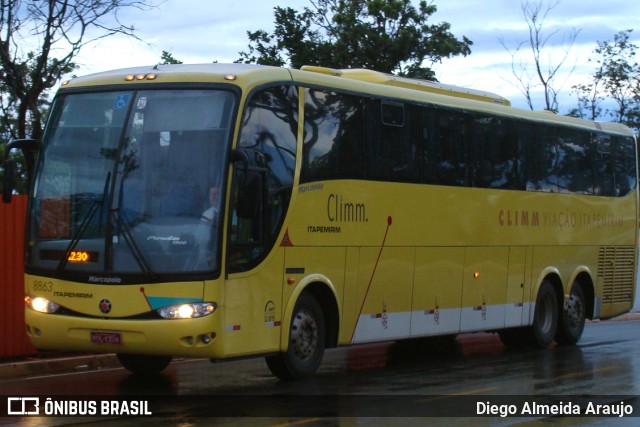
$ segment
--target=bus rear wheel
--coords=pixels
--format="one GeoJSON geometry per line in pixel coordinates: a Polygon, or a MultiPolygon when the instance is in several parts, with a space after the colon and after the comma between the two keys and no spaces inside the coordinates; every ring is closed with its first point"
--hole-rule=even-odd
{"type": "Polygon", "coordinates": [[[295,305],[290,326],[287,351],[271,356],[266,356],[266,362],[271,372],[277,377],[283,380],[292,380],[304,378],[313,375],[321,363],[325,348],[326,328],[322,308],[315,298],[309,293],[303,292],[298,299],[295,305]]]}
{"type": "Polygon", "coordinates": [[[569,300],[564,304],[564,308],[562,312],[562,320],[556,336],[557,343],[572,345],[576,344],[580,339],[584,330],[586,315],[586,307],[584,293],[579,283],[574,283],[571,289],[569,300]]]}
{"type": "Polygon", "coordinates": [[[172,356],[155,356],[132,354],[116,354],[121,365],[131,372],[138,375],[157,375],[169,365],[172,359],[172,356]]]}
{"type": "Polygon", "coordinates": [[[550,281],[544,280],[541,285],[537,296],[534,315],[533,323],[530,328],[529,333],[530,333],[529,342],[532,346],[539,348],[546,348],[554,340],[558,327],[558,305],[556,293],[550,281]]]}

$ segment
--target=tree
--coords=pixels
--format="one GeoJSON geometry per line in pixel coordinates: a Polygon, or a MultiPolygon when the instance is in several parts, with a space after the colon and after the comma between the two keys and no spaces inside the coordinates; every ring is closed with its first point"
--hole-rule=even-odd
{"type": "Polygon", "coordinates": [[[637,133],[640,129],[640,65],[637,60],[638,46],[628,41],[632,30],[626,30],[616,34],[613,40],[602,41],[597,43],[597,47],[594,51],[595,56],[590,59],[596,66],[595,70],[588,83],[576,85],[573,88],[578,97],[579,104],[578,108],[572,111],[572,115],[593,120],[606,116],[615,121],[619,122],[636,129],[637,133]],[[614,108],[605,108],[608,101],[614,108]]]}
{"type": "Polygon", "coordinates": [[[43,93],[50,89],[66,74],[74,70],[76,66],[73,61],[82,48],[88,44],[115,34],[134,36],[134,27],[122,24],[118,19],[118,11],[131,7],[142,9],[150,7],[142,0],[52,0],[45,2],[34,0],[0,0],[0,62],[4,71],[0,75],[0,79],[15,103],[18,116],[16,133],[18,137],[25,138],[29,129],[33,138],[39,138],[42,132],[41,113],[38,103],[43,93]],[[37,51],[25,52],[22,46],[32,46],[35,41],[39,44],[37,51]],[[94,36],[89,35],[94,30],[98,31],[94,36]]]}
{"type": "MultiPolygon", "coordinates": [[[[2,111],[12,121],[10,132],[4,127],[8,124],[3,122],[3,137],[40,139],[43,131],[43,104],[46,100],[46,93],[65,75],[77,68],[74,60],[82,48],[92,42],[117,34],[135,37],[133,26],[124,25],[118,18],[118,12],[126,8],[145,10],[151,7],[145,0],[0,0],[0,62],[2,69],[0,76],[2,111]]],[[[31,159],[27,159],[27,165],[31,164],[31,159]]]]}
{"type": "MultiPolygon", "coordinates": [[[[3,81],[0,81],[0,183],[3,177],[5,161],[11,159],[15,164],[15,173],[17,178],[15,191],[22,194],[27,192],[29,171],[28,166],[32,160],[32,153],[23,153],[23,155],[14,151],[9,153],[6,147],[6,142],[19,138],[17,131],[19,127],[18,100],[12,94],[3,81]],[[29,161],[25,161],[25,156],[29,157],[29,161]]],[[[37,103],[41,121],[44,122],[48,113],[48,101],[44,93],[38,98],[37,103]]],[[[31,122],[27,121],[25,126],[26,130],[26,134],[30,134],[31,126],[31,122]]],[[[25,74],[30,74],[30,71],[26,65],[25,74]]]]}
{"type": "Polygon", "coordinates": [[[168,65],[183,64],[183,61],[181,61],[175,58],[170,52],[163,50],[161,54],[160,63],[160,65],[168,65]]]}
{"type": "MultiPolygon", "coordinates": [[[[524,95],[530,109],[534,109],[533,93],[538,86],[542,88],[544,100],[544,109],[552,111],[559,111],[558,95],[563,85],[558,79],[568,58],[574,43],[579,33],[578,29],[572,29],[567,35],[561,46],[562,53],[552,55],[549,45],[554,37],[558,34],[557,30],[546,34],[544,29],[546,20],[553,9],[559,4],[559,0],[544,7],[542,1],[535,3],[526,1],[520,4],[523,18],[527,25],[529,35],[528,40],[520,42],[514,49],[510,49],[502,38],[499,42],[512,57],[512,73],[517,81],[516,85],[524,95]],[[533,65],[527,60],[518,60],[524,47],[529,49],[533,65]]],[[[572,73],[573,69],[568,74],[572,73]]]]}
{"type": "Polygon", "coordinates": [[[408,76],[435,79],[434,71],[424,62],[436,63],[453,56],[470,54],[472,42],[464,36],[460,41],[452,34],[448,23],[428,24],[428,20],[437,10],[435,5],[420,1],[416,9],[410,0],[311,0],[313,9],[305,8],[301,13],[291,8],[274,7],[275,31],[271,34],[263,30],[248,32],[249,48],[248,52],[240,52],[241,57],[238,62],[251,63],[299,68],[303,65],[318,65],[336,68],[365,68],[408,76]]]}

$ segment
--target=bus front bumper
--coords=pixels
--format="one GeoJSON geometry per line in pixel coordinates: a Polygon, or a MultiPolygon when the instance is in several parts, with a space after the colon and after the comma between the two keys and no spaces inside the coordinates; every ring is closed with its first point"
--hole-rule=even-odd
{"type": "Polygon", "coordinates": [[[43,350],[83,351],[98,353],[122,353],[213,358],[223,358],[222,349],[217,338],[220,330],[218,325],[221,313],[217,312],[205,317],[188,319],[163,319],[141,320],[105,319],[90,318],[41,313],[26,308],[25,313],[26,332],[33,346],[43,350]]]}

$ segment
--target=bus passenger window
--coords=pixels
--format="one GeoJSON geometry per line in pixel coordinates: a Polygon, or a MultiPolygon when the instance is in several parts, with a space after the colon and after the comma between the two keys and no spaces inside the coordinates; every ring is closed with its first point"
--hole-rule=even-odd
{"type": "Polygon", "coordinates": [[[363,115],[361,98],[355,96],[313,89],[305,89],[304,137],[302,166],[300,179],[302,183],[316,181],[334,179],[364,179],[363,115]]]}
{"type": "Polygon", "coordinates": [[[557,183],[559,192],[564,193],[584,194],[589,195],[593,194],[594,182],[593,170],[590,166],[592,161],[591,136],[589,132],[576,131],[572,129],[563,129],[558,131],[558,150],[557,183]]]}
{"type": "Polygon", "coordinates": [[[632,190],[636,188],[636,178],[635,147],[633,139],[629,137],[614,137],[614,144],[616,155],[614,161],[615,187],[615,195],[619,197],[626,195],[632,190]]]}
{"type": "Polygon", "coordinates": [[[418,143],[411,133],[412,127],[410,122],[409,111],[413,111],[402,104],[377,100],[370,100],[365,107],[366,150],[367,160],[367,179],[400,182],[421,182],[418,151],[418,143]]]}
{"type": "Polygon", "coordinates": [[[594,162],[596,187],[594,191],[596,195],[611,197],[615,194],[615,187],[613,167],[613,154],[611,137],[607,135],[597,135],[594,142],[595,146],[594,152],[595,156],[594,162]]]}
{"type": "Polygon", "coordinates": [[[472,121],[472,128],[471,159],[473,166],[473,186],[483,188],[511,189],[515,187],[514,179],[515,157],[515,147],[508,133],[505,119],[494,117],[476,115],[472,121]]]}
{"type": "Polygon", "coordinates": [[[553,137],[554,129],[541,128],[522,124],[519,128],[518,141],[522,156],[523,172],[526,185],[526,190],[530,191],[551,192],[557,192],[556,178],[558,153],[556,141],[553,137]]]}
{"type": "Polygon", "coordinates": [[[433,135],[429,144],[432,149],[435,165],[437,184],[441,185],[456,186],[468,186],[469,182],[468,169],[467,165],[468,159],[469,132],[468,115],[445,110],[439,110],[436,115],[433,135]]]}

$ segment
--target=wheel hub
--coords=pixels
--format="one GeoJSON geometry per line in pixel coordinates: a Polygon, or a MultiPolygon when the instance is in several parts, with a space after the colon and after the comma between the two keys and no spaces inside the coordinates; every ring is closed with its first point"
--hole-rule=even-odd
{"type": "Polygon", "coordinates": [[[314,318],[307,311],[300,311],[294,318],[291,330],[291,344],[294,354],[301,360],[305,360],[313,355],[318,345],[318,327],[314,318]]]}
{"type": "Polygon", "coordinates": [[[582,320],[584,313],[584,309],[580,300],[580,299],[572,295],[567,303],[566,312],[566,316],[568,327],[573,329],[579,326],[582,320]]]}

